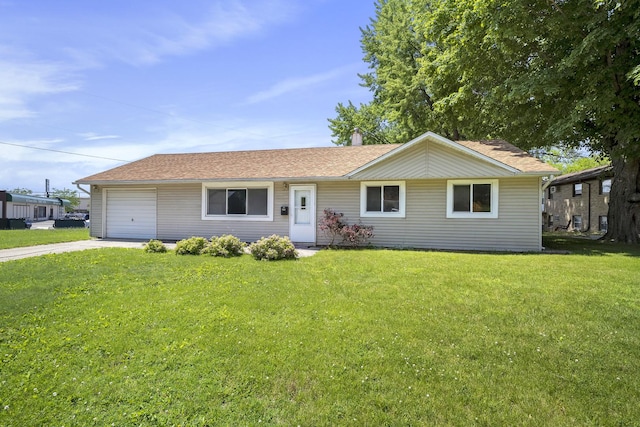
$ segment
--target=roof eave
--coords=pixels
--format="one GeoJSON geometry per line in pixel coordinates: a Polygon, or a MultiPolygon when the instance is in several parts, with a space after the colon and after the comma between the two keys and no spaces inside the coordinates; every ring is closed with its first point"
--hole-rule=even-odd
{"type": "Polygon", "coordinates": [[[548,170],[546,171],[536,171],[520,172],[519,175],[522,176],[539,176],[546,177],[550,175],[555,175],[560,172],[557,170],[548,170]]]}
{"type": "Polygon", "coordinates": [[[185,179],[142,180],[79,180],[72,183],[73,184],[108,186],[111,185],[151,185],[174,184],[200,184],[204,182],[222,181],[229,182],[268,181],[280,182],[295,181],[301,182],[310,181],[326,181],[345,180],[346,176],[307,176],[303,177],[271,177],[235,178],[217,177],[219,178],[185,179]]]}

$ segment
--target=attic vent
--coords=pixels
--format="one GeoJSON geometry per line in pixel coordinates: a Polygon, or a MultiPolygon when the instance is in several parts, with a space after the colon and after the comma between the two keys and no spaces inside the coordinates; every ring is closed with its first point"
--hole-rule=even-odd
{"type": "Polygon", "coordinates": [[[551,186],[550,189],[550,193],[552,193],[552,194],[556,192],[556,186],[551,186]]]}

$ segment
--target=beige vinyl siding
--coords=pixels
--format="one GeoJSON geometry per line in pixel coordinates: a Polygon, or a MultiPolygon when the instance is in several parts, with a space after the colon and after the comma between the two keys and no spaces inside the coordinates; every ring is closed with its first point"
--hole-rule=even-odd
{"type": "MultiPolygon", "coordinates": [[[[360,180],[317,182],[317,219],[321,220],[324,208],[332,208],[344,214],[349,223],[361,223],[374,226],[375,237],[370,242],[375,246],[404,248],[534,251],[541,250],[539,177],[499,178],[499,210],[497,219],[446,219],[446,179],[406,180],[406,218],[360,218],[360,180]]],[[[248,242],[273,234],[285,236],[289,234],[289,217],[280,215],[280,207],[289,204],[289,190],[281,183],[274,183],[274,210],[273,221],[263,222],[201,220],[202,184],[180,184],[149,186],[157,189],[157,239],[168,241],[197,236],[209,238],[215,235],[232,234],[248,242]]],[[[102,237],[102,189],[92,189],[91,236],[102,237]]],[[[317,227],[318,245],[329,244],[329,238],[317,227]]]]}
{"type": "Polygon", "coordinates": [[[92,186],[90,198],[91,198],[90,204],[91,208],[90,215],[90,236],[93,237],[100,238],[104,237],[103,234],[103,230],[102,226],[103,222],[102,214],[103,210],[103,200],[102,188],[96,186],[92,186]]]}
{"type": "MultiPolygon", "coordinates": [[[[356,223],[359,218],[360,212],[360,181],[341,181],[339,182],[322,182],[317,184],[317,217],[319,222],[322,218],[324,209],[332,209],[339,213],[343,213],[348,220],[355,220],[356,223]]],[[[322,232],[319,231],[319,237],[322,237],[322,232]]],[[[348,221],[351,223],[355,221],[348,221]]]]}
{"type": "Polygon", "coordinates": [[[415,145],[398,153],[394,153],[391,157],[378,163],[355,175],[354,177],[361,180],[376,179],[396,179],[400,177],[405,178],[423,178],[427,176],[427,143],[415,145]]]}
{"type": "MultiPolygon", "coordinates": [[[[179,240],[193,236],[199,236],[208,238],[225,234],[232,234],[244,241],[251,242],[272,234],[287,235],[289,227],[288,222],[288,216],[280,216],[280,206],[288,205],[288,190],[280,183],[276,183],[274,190],[274,212],[273,221],[264,222],[201,220],[202,184],[184,184],[117,186],[112,188],[157,188],[157,239],[168,241],[179,240]]],[[[103,238],[102,203],[102,188],[92,189],[91,200],[92,205],[91,220],[91,237],[103,238]]]]}
{"type": "Polygon", "coordinates": [[[283,188],[282,183],[276,183],[274,190],[274,212],[273,221],[226,221],[202,220],[201,214],[202,202],[202,184],[170,185],[158,186],[158,240],[178,240],[194,236],[199,236],[207,238],[228,234],[233,235],[244,241],[251,242],[272,234],[288,235],[288,216],[280,216],[280,205],[288,205],[288,190],[283,188]]]}
{"type": "Polygon", "coordinates": [[[380,179],[394,179],[447,178],[471,178],[502,177],[511,176],[512,173],[500,166],[492,164],[459,151],[444,146],[440,144],[429,141],[422,144],[418,144],[372,166],[357,174],[352,178],[361,180],[380,179]]]}
{"type": "MultiPolygon", "coordinates": [[[[361,222],[366,225],[373,225],[375,237],[370,242],[375,246],[410,248],[481,250],[536,251],[541,250],[540,212],[538,177],[499,179],[499,210],[497,219],[470,219],[446,218],[446,196],[447,180],[407,180],[406,218],[363,218],[360,222],[359,213],[359,182],[335,183],[326,183],[318,186],[318,212],[320,219],[324,208],[331,207],[344,214],[350,224],[361,222]]],[[[329,240],[320,230],[318,244],[328,244],[329,240]]]]}
{"type": "Polygon", "coordinates": [[[510,176],[512,173],[500,166],[492,164],[472,156],[441,145],[433,143],[429,143],[428,147],[429,153],[428,172],[427,176],[430,178],[476,178],[493,177],[510,176]]]}

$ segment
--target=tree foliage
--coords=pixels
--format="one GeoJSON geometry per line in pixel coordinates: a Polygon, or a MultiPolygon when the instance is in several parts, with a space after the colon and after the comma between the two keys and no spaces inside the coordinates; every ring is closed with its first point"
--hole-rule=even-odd
{"type": "Polygon", "coordinates": [[[14,188],[14,189],[7,192],[14,194],[29,195],[33,194],[33,191],[29,189],[25,188],[14,188]]]}
{"type": "Polygon", "coordinates": [[[640,222],[640,7],[637,1],[578,0],[381,0],[376,3],[375,17],[362,32],[362,46],[370,71],[362,76],[362,85],[371,89],[372,103],[350,108],[348,115],[338,107],[338,117],[329,121],[336,143],[344,145],[357,121],[365,133],[365,144],[379,142],[367,138],[367,133],[387,135],[392,131],[396,139],[385,137],[391,142],[405,142],[429,129],[453,139],[504,138],[524,149],[539,147],[585,147],[610,157],[615,172],[611,193],[608,238],[630,242],[639,242],[640,222]],[[364,118],[372,112],[381,119],[364,118]]]}
{"type": "Polygon", "coordinates": [[[559,170],[563,174],[576,172],[596,167],[608,165],[611,163],[610,159],[603,155],[595,153],[588,155],[575,148],[553,147],[546,149],[532,150],[532,154],[559,170]]]}
{"type": "Polygon", "coordinates": [[[53,188],[51,193],[51,197],[55,197],[68,200],[70,203],[69,207],[64,208],[69,210],[67,211],[71,211],[79,205],[80,201],[79,196],[77,191],[65,188],[61,189],[53,188]]]}

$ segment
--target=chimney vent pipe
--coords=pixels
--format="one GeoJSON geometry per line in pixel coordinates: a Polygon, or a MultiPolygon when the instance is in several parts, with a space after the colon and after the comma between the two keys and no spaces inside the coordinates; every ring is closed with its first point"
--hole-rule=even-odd
{"type": "Polygon", "coordinates": [[[359,128],[356,127],[352,135],[351,141],[351,145],[354,146],[359,146],[363,145],[363,136],[359,128]]]}

